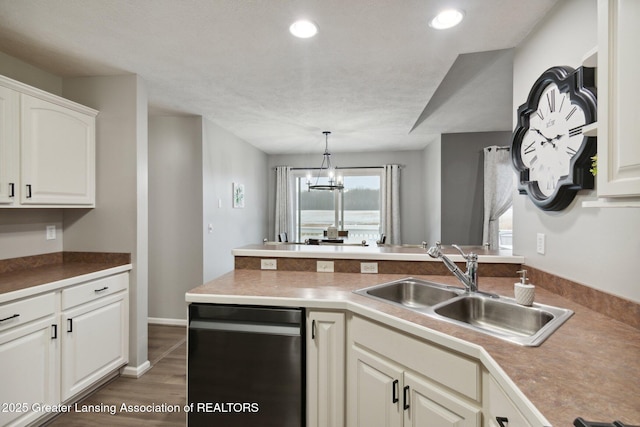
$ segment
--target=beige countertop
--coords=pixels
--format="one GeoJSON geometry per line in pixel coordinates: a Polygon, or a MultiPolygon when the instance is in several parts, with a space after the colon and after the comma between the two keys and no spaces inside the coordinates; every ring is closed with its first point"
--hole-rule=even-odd
{"type": "MultiPolygon", "coordinates": [[[[631,424],[640,424],[640,330],[605,316],[541,288],[536,289],[536,302],[572,309],[576,313],[539,347],[523,347],[452,324],[419,314],[410,310],[352,293],[357,289],[406,277],[402,275],[386,274],[322,273],[290,271],[235,270],[188,292],[185,299],[189,302],[274,305],[345,309],[370,317],[429,340],[444,343],[451,348],[481,359],[484,363],[503,371],[518,388],[554,427],[573,426],[573,420],[579,416],[592,421],[610,422],[617,420],[631,424]]],[[[479,289],[513,297],[513,278],[480,277],[479,289]]],[[[415,276],[434,281],[458,286],[457,280],[451,276],[415,276]]]]}
{"type": "MultiPolygon", "coordinates": [[[[233,256],[260,257],[288,257],[292,258],[341,259],[383,260],[398,261],[425,261],[442,262],[428,256],[425,249],[418,245],[396,246],[392,245],[370,246],[336,244],[330,245],[309,245],[293,243],[284,243],[268,242],[264,244],[254,244],[241,247],[232,250],[233,256]]],[[[524,262],[524,257],[512,255],[511,251],[501,250],[487,250],[480,246],[462,246],[464,252],[476,252],[480,263],[507,263],[520,264],[524,262]]],[[[454,262],[465,262],[455,249],[444,245],[443,250],[454,262]]]]}

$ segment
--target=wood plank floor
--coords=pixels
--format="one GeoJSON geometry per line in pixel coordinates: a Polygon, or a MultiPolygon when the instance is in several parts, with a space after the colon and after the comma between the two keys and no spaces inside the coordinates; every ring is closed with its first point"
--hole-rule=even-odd
{"type": "Polygon", "coordinates": [[[153,367],[139,379],[119,377],[78,403],[77,407],[81,410],[84,405],[98,407],[101,412],[73,412],[59,416],[47,425],[59,427],[112,426],[147,426],[184,427],[186,423],[186,415],[182,409],[186,403],[186,327],[149,325],[149,359],[153,367]],[[177,413],[168,411],[152,413],[139,411],[125,412],[121,411],[123,405],[178,405],[180,409],[177,413]],[[116,410],[114,416],[109,412],[112,408],[116,410]]]}

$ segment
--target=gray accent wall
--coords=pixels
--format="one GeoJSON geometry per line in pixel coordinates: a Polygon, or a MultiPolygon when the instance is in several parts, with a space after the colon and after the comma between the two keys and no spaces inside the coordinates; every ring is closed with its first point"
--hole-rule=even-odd
{"type": "Polygon", "coordinates": [[[483,148],[494,145],[503,146],[510,146],[511,132],[478,132],[472,133],[442,134],[441,139],[441,220],[441,240],[443,244],[482,245],[484,197],[483,161],[484,162],[483,148]]]}
{"type": "MultiPolygon", "coordinates": [[[[527,196],[515,194],[514,199],[514,253],[524,256],[526,264],[585,285],[635,301],[640,303],[640,290],[636,260],[640,259],[640,211],[636,208],[587,208],[582,206],[582,202],[597,199],[596,190],[583,190],[565,210],[558,212],[546,212],[536,208],[527,196]],[[544,256],[536,252],[536,233],[546,234],[546,250],[544,256]]],[[[585,55],[597,45],[597,4],[595,0],[567,0],[558,3],[547,16],[516,50],[514,61],[514,95],[513,106],[515,126],[515,110],[524,102],[533,83],[547,68],[558,65],[580,66],[585,55]]]]}
{"type": "Polygon", "coordinates": [[[429,143],[422,152],[423,158],[423,177],[422,177],[424,197],[424,203],[425,241],[432,245],[434,242],[442,240],[442,201],[441,170],[441,136],[435,141],[429,143]]]}

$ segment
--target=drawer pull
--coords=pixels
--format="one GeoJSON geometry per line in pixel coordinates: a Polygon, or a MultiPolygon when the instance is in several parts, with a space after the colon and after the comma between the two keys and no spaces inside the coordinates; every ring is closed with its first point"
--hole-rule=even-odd
{"type": "Polygon", "coordinates": [[[31,198],[32,196],[32,188],[31,184],[27,184],[26,187],[27,192],[26,197],[27,198],[31,198]]]}
{"type": "Polygon", "coordinates": [[[68,325],[67,332],[69,332],[69,333],[73,331],[73,319],[68,319],[67,321],[68,325]]]}
{"type": "Polygon", "coordinates": [[[316,321],[314,318],[312,321],[312,329],[311,327],[312,333],[312,339],[314,340],[316,336],[316,321]]]}
{"type": "Polygon", "coordinates": [[[392,403],[397,403],[399,400],[399,380],[397,379],[393,381],[392,386],[392,403]]]}
{"type": "Polygon", "coordinates": [[[52,335],[51,339],[57,339],[57,324],[53,324],[52,327],[53,337],[52,335]]]}
{"type": "Polygon", "coordinates": [[[8,197],[10,198],[14,198],[15,196],[15,184],[13,183],[9,183],[9,193],[8,197]]]}
{"type": "Polygon", "coordinates": [[[17,318],[21,315],[19,314],[15,314],[13,315],[3,319],[0,319],[0,323],[16,318],[17,318]]]}
{"type": "Polygon", "coordinates": [[[496,417],[496,420],[500,427],[507,427],[508,425],[508,418],[506,417],[496,417]]]}
{"type": "Polygon", "coordinates": [[[105,287],[98,289],[94,290],[95,293],[97,293],[107,290],[108,288],[106,285],[105,287]]]}
{"type": "Polygon", "coordinates": [[[408,385],[403,388],[403,409],[406,410],[410,408],[410,395],[409,390],[410,392],[410,388],[408,385]]]}

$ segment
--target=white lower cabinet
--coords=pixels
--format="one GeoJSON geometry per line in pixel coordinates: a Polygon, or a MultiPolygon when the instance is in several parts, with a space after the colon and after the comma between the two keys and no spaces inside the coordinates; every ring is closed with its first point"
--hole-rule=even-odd
{"type": "MultiPolygon", "coordinates": [[[[59,402],[58,371],[59,373],[58,340],[57,327],[53,304],[50,304],[49,314],[20,326],[21,310],[12,310],[11,318],[0,322],[0,326],[4,323],[11,323],[15,318],[17,326],[0,331],[0,410],[0,426],[23,426],[38,418],[43,414],[37,410],[45,405],[53,405],[59,402]],[[19,317],[12,317],[17,313],[19,317]]],[[[0,319],[5,319],[9,317],[2,313],[0,319]]],[[[33,303],[41,304],[41,300],[33,303]]]]}
{"type": "Polygon", "coordinates": [[[54,412],[57,405],[64,404],[125,364],[128,359],[128,273],[121,273],[68,288],[18,300],[0,304],[0,426],[5,427],[25,426],[54,412]]]}
{"type": "Polygon", "coordinates": [[[126,363],[128,356],[127,322],[128,312],[127,298],[123,291],[115,295],[104,297],[97,301],[81,305],[74,309],[63,312],[61,325],[63,329],[62,350],[61,401],[69,399],[103,377],[126,363]]]}
{"type": "Polygon", "coordinates": [[[307,314],[307,391],[307,427],[343,427],[345,418],[344,413],[345,356],[345,316],[343,312],[320,311],[310,310],[307,314]]]}
{"type": "Polygon", "coordinates": [[[408,426],[445,427],[449,426],[464,427],[480,427],[482,422],[482,411],[478,402],[480,398],[480,374],[477,362],[428,344],[359,317],[353,317],[349,323],[348,334],[347,391],[347,425],[351,427],[377,427],[408,426]]]}
{"type": "Polygon", "coordinates": [[[506,427],[510,426],[529,427],[533,426],[520,411],[502,388],[492,376],[491,377],[486,371],[483,375],[483,381],[484,411],[487,422],[484,426],[491,427],[506,427]]]}
{"type": "Polygon", "coordinates": [[[429,381],[424,377],[405,371],[404,377],[403,395],[408,395],[408,400],[404,405],[404,426],[419,427],[425,426],[442,427],[475,427],[481,425],[481,409],[474,404],[470,404],[429,381]]]}

